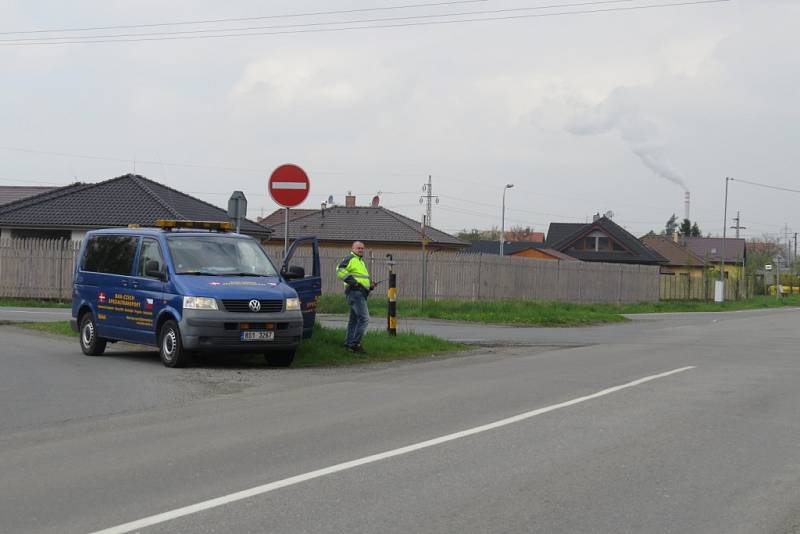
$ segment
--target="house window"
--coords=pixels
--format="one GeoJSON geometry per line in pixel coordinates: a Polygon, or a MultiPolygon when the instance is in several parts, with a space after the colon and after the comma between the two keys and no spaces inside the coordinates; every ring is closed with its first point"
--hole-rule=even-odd
{"type": "Polygon", "coordinates": [[[592,251],[597,252],[606,251],[625,251],[624,247],[623,247],[611,239],[608,235],[601,231],[595,230],[590,233],[586,236],[573,243],[569,250],[578,251],[592,251]]]}

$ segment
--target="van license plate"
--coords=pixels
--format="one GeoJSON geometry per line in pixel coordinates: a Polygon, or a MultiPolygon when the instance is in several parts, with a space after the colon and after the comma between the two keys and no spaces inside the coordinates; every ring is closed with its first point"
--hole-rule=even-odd
{"type": "Polygon", "coordinates": [[[242,331],[240,334],[240,341],[272,341],[274,338],[274,331],[242,331]]]}

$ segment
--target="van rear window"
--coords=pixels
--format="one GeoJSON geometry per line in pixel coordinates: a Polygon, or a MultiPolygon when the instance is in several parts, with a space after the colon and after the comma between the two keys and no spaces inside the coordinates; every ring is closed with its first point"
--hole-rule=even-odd
{"type": "Polygon", "coordinates": [[[82,270],[93,272],[127,275],[131,274],[138,238],[133,236],[102,235],[91,237],[87,244],[82,266],[82,270]]]}

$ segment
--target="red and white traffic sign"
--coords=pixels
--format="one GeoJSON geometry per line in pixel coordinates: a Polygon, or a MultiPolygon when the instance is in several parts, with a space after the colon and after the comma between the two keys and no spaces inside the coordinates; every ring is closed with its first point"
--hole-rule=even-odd
{"type": "Polygon", "coordinates": [[[289,208],[294,207],[302,203],[308,196],[310,189],[310,182],[308,177],[304,171],[299,166],[291,164],[286,164],[280,166],[274,170],[268,182],[268,190],[271,197],[276,203],[283,207],[289,208]]]}

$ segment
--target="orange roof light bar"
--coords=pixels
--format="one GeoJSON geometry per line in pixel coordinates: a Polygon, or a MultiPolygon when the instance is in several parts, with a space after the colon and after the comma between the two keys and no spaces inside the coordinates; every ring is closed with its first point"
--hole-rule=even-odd
{"type": "Polygon", "coordinates": [[[196,229],[202,229],[216,231],[231,231],[234,229],[234,225],[229,222],[217,221],[201,221],[181,220],[159,219],[155,221],[155,226],[164,229],[170,230],[183,228],[196,229]]]}

